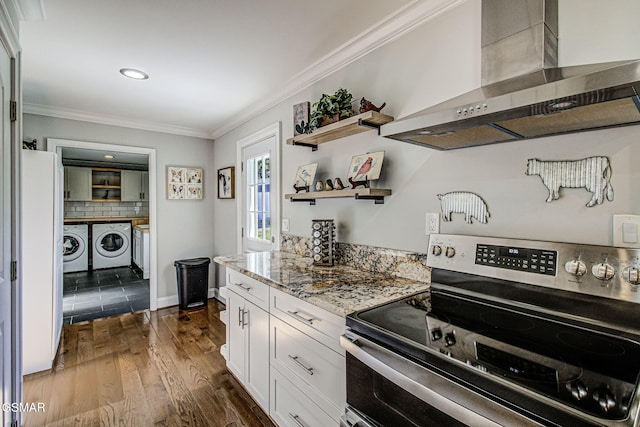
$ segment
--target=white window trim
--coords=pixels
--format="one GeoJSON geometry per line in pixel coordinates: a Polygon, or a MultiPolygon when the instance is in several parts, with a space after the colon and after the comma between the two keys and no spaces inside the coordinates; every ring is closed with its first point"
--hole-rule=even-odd
{"type": "MultiPolygon", "coordinates": [[[[237,141],[236,170],[242,174],[242,155],[243,149],[271,137],[275,137],[275,149],[273,155],[277,169],[271,171],[271,191],[275,201],[275,212],[272,211],[271,221],[272,234],[275,238],[273,246],[276,251],[280,249],[281,197],[280,199],[281,165],[280,166],[281,153],[281,123],[277,122],[237,141]]],[[[237,211],[237,253],[242,255],[243,249],[242,227],[244,214],[243,209],[243,202],[245,195],[245,189],[242,184],[242,179],[236,179],[237,211]]]]}

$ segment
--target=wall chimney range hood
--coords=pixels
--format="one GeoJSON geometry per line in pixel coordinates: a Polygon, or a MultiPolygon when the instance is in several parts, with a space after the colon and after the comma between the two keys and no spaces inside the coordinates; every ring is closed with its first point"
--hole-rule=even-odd
{"type": "Polygon", "coordinates": [[[640,124],[640,60],[614,62],[557,68],[557,0],[482,0],[482,87],[408,117],[382,126],[380,135],[406,142],[445,150],[627,125],[640,124]]]}

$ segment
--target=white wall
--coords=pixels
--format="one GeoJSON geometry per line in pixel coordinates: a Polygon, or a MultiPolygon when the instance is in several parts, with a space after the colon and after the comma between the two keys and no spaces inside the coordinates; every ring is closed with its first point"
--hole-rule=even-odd
{"type": "MultiPolygon", "coordinates": [[[[213,146],[210,140],[77,121],[25,114],[23,123],[24,135],[37,139],[39,144],[47,138],[55,138],[150,148],[156,148],[157,172],[157,204],[158,294],[159,306],[177,304],[177,287],[174,260],[205,256],[212,257],[214,245],[213,220],[213,202],[216,196],[216,175],[212,165],[213,146]],[[200,167],[204,169],[204,200],[167,200],[166,195],[166,169],[167,165],[200,167]]],[[[214,280],[211,274],[209,286],[213,287],[214,280]]]]}
{"type": "MultiPolygon", "coordinates": [[[[323,92],[332,93],[340,87],[348,88],[357,99],[364,96],[376,104],[387,103],[384,113],[400,118],[475,88],[480,85],[480,1],[472,0],[445,15],[429,22],[405,36],[369,54],[220,138],[214,142],[214,168],[233,165],[236,141],[276,121],[282,121],[282,171],[283,193],[290,193],[297,166],[319,161],[318,176],[322,178],[345,178],[351,156],[369,151],[385,150],[383,174],[376,186],[394,190],[383,205],[349,199],[319,200],[316,206],[283,201],[283,218],[290,219],[291,234],[309,236],[312,218],[333,218],[338,222],[338,241],[426,252],[425,212],[440,212],[436,193],[458,190],[475,191],[487,201],[491,214],[490,223],[467,225],[458,214],[451,223],[442,224],[441,232],[580,242],[611,245],[612,213],[640,213],[640,197],[632,186],[640,180],[640,169],[634,161],[640,154],[640,127],[636,126],[444,152],[436,151],[380,137],[373,131],[321,145],[318,151],[286,145],[283,141],[292,136],[292,106],[300,102],[317,100],[323,92]],[[575,159],[594,155],[610,156],[613,169],[614,201],[591,208],[584,207],[591,196],[583,189],[563,190],[561,200],[546,204],[547,191],[539,178],[524,175],[527,158],[575,159]]],[[[611,4],[592,0],[560,0],[560,52],[562,65],[640,58],[640,45],[630,19],[640,13],[640,1],[618,0],[613,11],[611,4]],[[622,23],[610,20],[610,16],[625,17],[622,23]],[[597,53],[590,47],[595,45],[599,47],[597,53]]],[[[214,205],[215,254],[236,254],[235,226],[235,201],[215,200],[214,205]]]]}

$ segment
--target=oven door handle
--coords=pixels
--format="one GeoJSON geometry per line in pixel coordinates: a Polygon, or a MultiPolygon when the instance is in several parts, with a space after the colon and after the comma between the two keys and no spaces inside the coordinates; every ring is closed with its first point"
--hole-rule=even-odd
{"type": "Polygon", "coordinates": [[[531,426],[541,425],[462,386],[375,343],[349,331],[340,337],[340,344],[346,351],[379,374],[411,394],[435,408],[465,424],[480,427],[494,427],[508,425],[531,426]],[[477,408],[475,411],[469,408],[477,408]]]}

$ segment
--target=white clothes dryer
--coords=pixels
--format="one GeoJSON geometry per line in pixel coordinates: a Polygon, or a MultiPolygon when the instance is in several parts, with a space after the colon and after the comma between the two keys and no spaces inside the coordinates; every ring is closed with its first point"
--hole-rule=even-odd
{"type": "Polygon", "coordinates": [[[96,269],[118,267],[131,265],[131,223],[105,223],[103,224],[94,224],[92,229],[93,249],[93,268],[96,269]]]}
{"type": "Polygon", "coordinates": [[[63,225],[63,273],[86,271],[88,270],[89,240],[88,224],[79,224],[75,225],[63,225]]]}

